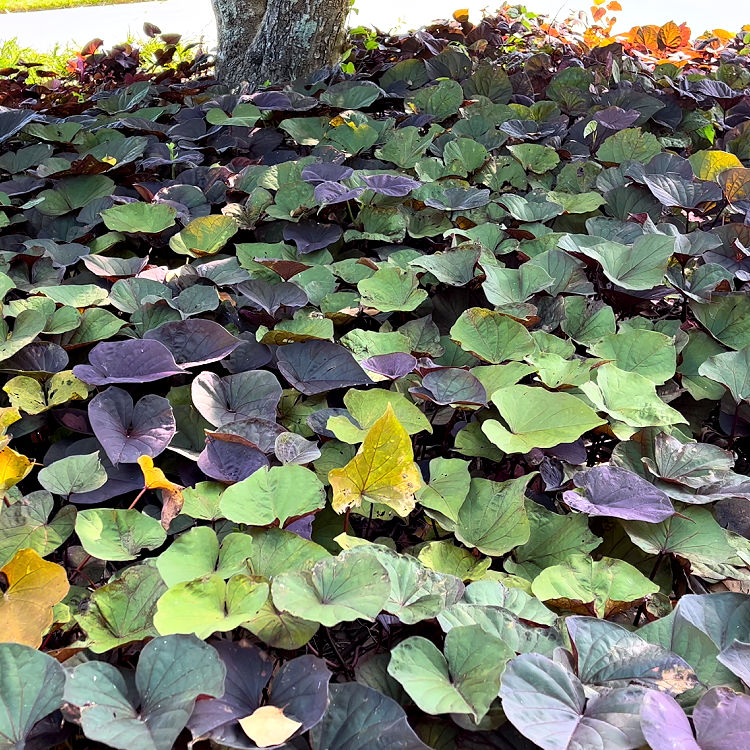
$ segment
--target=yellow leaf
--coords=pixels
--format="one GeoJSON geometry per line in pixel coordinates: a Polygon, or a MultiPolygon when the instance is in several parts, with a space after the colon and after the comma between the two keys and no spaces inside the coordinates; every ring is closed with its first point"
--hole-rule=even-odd
{"type": "Polygon", "coordinates": [[[360,506],[363,499],[389,506],[401,516],[406,516],[415,506],[414,493],[421,487],[421,475],[413,459],[413,452],[409,435],[397,419],[390,403],[384,414],[370,428],[358,453],[345,467],[329,471],[329,480],[333,489],[332,505],[335,511],[340,513],[354,506],[360,506]]]}
{"type": "Polygon", "coordinates": [[[162,500],[161,523],[163,528],[168,529],[172,521],[181,511],[184,501],[181,486],[174,483],[167,479],[162,470],[154,466],[153,458],[147,455],[138,457],[138,463],[144,476],[144,484],[146,489],[155,490],[162,490],[162,500]]]}
{"type": "Polygon", "coordinates": [[[3,493],[14,486],[28,474],[33,466],[33,462],[25,456],[13,450],[6,445],[0,452],[0,489],[3,493]]]}
{"type": "Polygon", "coordinates": [[[719,176],[718,181],[722,188],[725,196],[729,203],[734,203],[747,200],[750,195],[750,169],[742,167],[737,168],[733,167],[722,172],[719,176]]]}
{"type": "Polygon", "coordinates": [[[175,492],[183,488],[167,479],[162,470],[154,466],[153,457],[146,455],[138,457],[138,463],[144,476],[145,486],[148,489],[160,489],[175,492]]]}
{"type": "Polygon", "coordinates": [[[703,180],[715,180],[719,174],[730,168],[741,168],[743,165],[736,155],[725,151],[709,150],[695,152],[689,159],[696,177],[703,180]]]}
{"type": "Polygon", "coordinates": [[[70,588],[64,568],[54,563],[43,560],[37,552],[31,549],[24,549],[19,551],[0,571],[6,578],[8,587],[0,599],[0,642],[20,643],[36,648],[41,645],[43,635],[53,622],[53,607],[65,598],[70,588]]]}
{"type": "Polygon", "coordinates": [[[18,409],[14,407],[0,407],[0,433],[4,435],[8,427],[22,418],[18,409]]]}
{"type": "Polygon", "coordinates": [[[260,748],[270,747],[284,743],[301,727],[301,723],[285,716],[282,708],[270,705],[258,707],[251,715],[239,720],[239,724],[247,736],[260,748]]]}

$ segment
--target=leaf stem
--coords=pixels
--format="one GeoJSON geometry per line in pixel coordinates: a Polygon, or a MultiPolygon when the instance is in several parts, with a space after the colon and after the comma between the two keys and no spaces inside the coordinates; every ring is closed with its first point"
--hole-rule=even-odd
{"type": "MultiPolygon", "coordinates": [[[[662,563],[666,556],[666,552],[659,552],[657,556],[652,569],[649,575],[649,580],[653,582],[660,568],[662,563]]],[[[641,618],[645,612],[646,606],[645,601],[638,607],[633,623],[634,628],[638,626],[641,618]]]]}
{"type": "Polygon", "coordinates": [[[147,489],[145,486],[138,494],[132,502],[128,508],[128,510],[133,509],[137,503],[145,493],[147,489]]]}

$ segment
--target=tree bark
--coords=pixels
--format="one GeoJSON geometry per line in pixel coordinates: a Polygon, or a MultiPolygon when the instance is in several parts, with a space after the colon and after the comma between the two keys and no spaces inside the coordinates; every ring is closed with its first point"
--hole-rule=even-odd
{"type": "Polygon", "coordinates": [[[218,49],[217,76],[220,81],[236,87],[246,82],[252,90],[268,81],[275,83],[294,80],[335,62],[341,54],[345,40],[345,23],[350,5],[349,0],[212,0],[217,26],[218,49]]]}

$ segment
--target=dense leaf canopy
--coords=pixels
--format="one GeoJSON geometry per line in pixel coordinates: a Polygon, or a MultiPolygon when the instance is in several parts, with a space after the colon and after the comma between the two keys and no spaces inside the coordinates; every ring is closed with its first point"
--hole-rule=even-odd
{"type": "Polygon", "coordinates": [[[584,32],[508,10],[473,27],[463,15],[404,38],[358,32],[343,64],[305,80],[238,95],[200,75],[202,63],[168,65],[174,41],[166,37],[157,72],[140,68],[133,49],[81,53],[74,78],[51,81],[43,70],[0,71],[0,298],[2,302],[0,455],[0,748],[87,746],[156,750],[185,746],[341,750],[541,748],[548,750],[750,747],[750,295],[750,72],[744,37],[717,32],[691,43],[689,30],[669,23],[609,39],[611,2],[584,32]]]}

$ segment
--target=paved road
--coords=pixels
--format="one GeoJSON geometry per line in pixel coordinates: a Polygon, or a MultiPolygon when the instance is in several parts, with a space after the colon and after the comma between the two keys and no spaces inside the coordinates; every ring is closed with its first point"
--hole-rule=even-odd
{"type": "MultiPolygon", "coordinates": [[[[215,41],[214,21],[209,0],[159,0],[134,4],[87,7],[29,13],[0,14],[0,40],[16,37],[20,44],[42,50],[71,42],[81,46],[92,38],[102,37],[107,45],[123,41],[130,35],[140,37],[144,21],[155,23],[165,32],[181,33],[188,40],[205,40],[210,47],[215,41]]],[[[750,7],[738,0],[711,3],[704,0],[620,0],[625,10],[618,14],[620,21],[617,28],[626,29],[637,23],[662,23],[671,19],[677,22],[686,21],[697,35],[706,28],[722,27],[735,31],[744,23],[750,23],[750,7]]],[[[476,18],[484,6],[497,7],[502,0],[355,0],[360,12],[351,16],[351,25],[368,24],[382,28],[419,26],[435,18],[448,16],[456,6],[468,7],[476,18]]],[[[565,15],[569,9],[587,9],[592,0],[525,0],[528,8],[553,15],[565,15]]]]}

